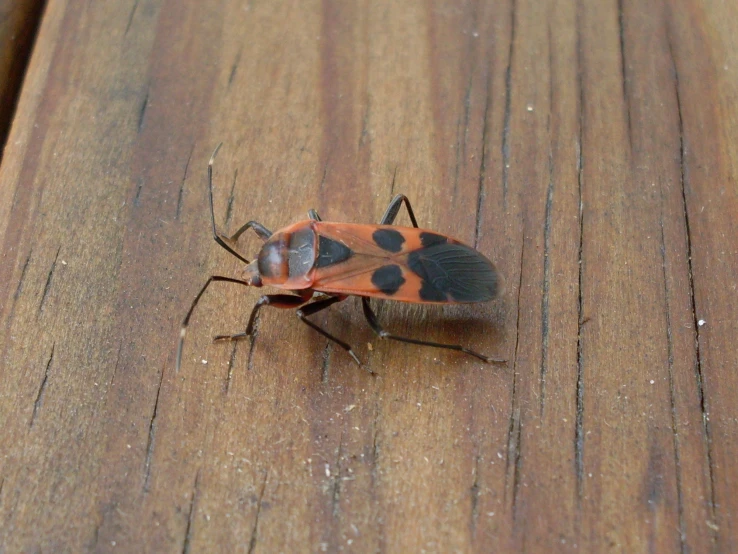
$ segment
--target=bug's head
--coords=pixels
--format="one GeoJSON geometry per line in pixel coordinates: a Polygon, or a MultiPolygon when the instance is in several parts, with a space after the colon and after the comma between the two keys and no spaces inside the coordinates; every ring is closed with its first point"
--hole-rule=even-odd
{"type": "Polygon", "coordinates": [[[283,284],[288,278],[288,258],[287,253],[289,236],[282,232],[276,232],[263,245],[256,260],[257,270],[262,279],[268,284],[279,285],[283,284]]]}

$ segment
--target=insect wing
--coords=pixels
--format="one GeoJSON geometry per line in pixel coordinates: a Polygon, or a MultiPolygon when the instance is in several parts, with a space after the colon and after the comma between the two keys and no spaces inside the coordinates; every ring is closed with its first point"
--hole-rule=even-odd
{"type": "Polygon", "coordinates": [[[408,302],[431,303],[450,303],[481,302],[491,300],[497,295],[499,287],[498,275],[492,263],[477,251],[453,239],[423,229],[375,225],[362,225],[321,222],[314,225],[319,235],[319,253],[313,276],[313,289],[325,292],[366,296],[408,302]]]}

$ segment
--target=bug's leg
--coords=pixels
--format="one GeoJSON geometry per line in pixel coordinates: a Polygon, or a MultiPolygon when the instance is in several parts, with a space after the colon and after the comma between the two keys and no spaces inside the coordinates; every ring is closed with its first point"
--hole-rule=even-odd
{"type": "Polygon", "coordinates": [[[410,218],[414,227],[418,228],[418,225],[409,201],[405,195],[401,194],[397,194],[390,203],[380,221],[380,225],[392,225],[399,212],[403,202],[404,202],[410,218]]]}
{"type": "Polygon", "coordinates": [[[362,365],[360,361],[352,350],[351,346],[337,338],[306,318],[320,311],[329,307],[334,304],[345,300],[346,296],[334,296],[324,299],[318,300],[297,310],[297,316],[305,323],[323,336],[341,346],[354,360],[359,366],[365,368],[369,373],[374,374],[372,370],[362,365]]]}
{"type": "Polygon", "coordinates": [[[418,345],[449,349],[459,351],[475,357],[488,363],[505,363],[507,360],[494,359],[483,355],[466,348],[458,345],[439,343],[397,336],[385,331],[379,323],[376,315],[371,308],[367,297],[362,297],[362,306],[365,317],[367,321],[375,333],[382,339],[389,339],[418,345]]]}
{"type": "Polygon", "coordinates": [[[254,229],[257,235],[264,240],[268,239],[272,233],[266,227],[255,221],[250,221],[237,230],[230,238],[219,233],[216,228],[214,213],[213,190],[213,164],[216,156],[222,144],[221,142],[214,151],[208,163],[208,175],[209,197],[212,231],[214,240],[224,249],[248,265],[249,261],[242,256],[226,243],[226,241],[235,241],[245,231],[250,228],[254,229]]]}
{"type": "Polygon", "coordinates": [[[252,310],[245,332],[229,335],[218,335],[214,337],[213,341],[224,340],[239,340],[248,337],[252,334],[257,314],[263,305],[286,309],[293,309],[298,307],[306,302],[306,298],[299,296],[283,294],[274,294],[272,295],[265,295],[259,298],[252,310]]]}
{"type": "Polygon", "coordinates": [[[321,217],[320,217],[315,209],[311,209],[308,211],[308,215],[309,219],[316,221],[322,221],[321,217]]]}
{"type": "Polygon", "coordinates": [[[254,230],[257,235],[263,240],[267,240],[271,237],[272,233],[271,231],[258,222],[253,220],[248,222],[240,228],[231,236],[226,238],[230,241],[237,241],[241,234],[250,228],[254,230]]]}
{"type": "Polygon", "coordinates": [[[200,299],[212,282],[228,282],[238,284],[245,286],[252,286],[247,282],[242,280],[220,276],[210,276],[206,282],[194,299],[190,307],[182,324],[177,351],[176,362],[176,370],[178,373],[181,363],[181,358],[186,330],[193,312],[200,299]]]}

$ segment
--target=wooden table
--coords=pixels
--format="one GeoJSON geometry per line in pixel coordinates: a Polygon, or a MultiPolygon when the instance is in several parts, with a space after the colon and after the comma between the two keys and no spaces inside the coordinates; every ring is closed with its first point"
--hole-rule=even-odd
{"type": "MultiPolygon", "coordinates": [[[[738,552],[738,57],[738,3],[691,0],[407,2],[119,1],[50,0],[43,12],[0,169],[0,552],[738,552]],[[315,317],[317,322],[352,343],[375,377],[284,310],[264,310],[251,341],[212,344],[213,334],[239,332],[260,292],[220,283],[203,296],[189,327],[180,373],[173,367],[182,318],[209,274],[240,276],[242,265],[212,242],[205,170],[212,149],[224,142],[214,167],[216,221],[228,233],[253,217],[272,229],[288,225],[315,207],[327,221],[376,222],[394,192],[410,196],[421,226],[456,236],[492,259],[506,279],[505,294],[489,304],[444,308],[385,303],[378,309],[383,324],[399,334],[464,344],[508,362],[490,366],[456,353],[377,340],[353,299],[315,317]]],[[[254,257],[260,240],[248,233],[238,243],[245,256],[254,257]]],[[[22,59],[13,40],[4,42],[6,60],[22,59]]],[[[33,7],[22,23],[35,27],[33,7]]]]}

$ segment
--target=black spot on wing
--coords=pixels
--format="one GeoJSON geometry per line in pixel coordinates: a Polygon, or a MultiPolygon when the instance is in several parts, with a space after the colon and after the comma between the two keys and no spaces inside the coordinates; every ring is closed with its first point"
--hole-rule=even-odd
{"type": "Polygon", "coordinates": [[[376,229],[372,235],[373,239],[378,246],[387,251],[395,253],[400,251],[405,240],[405,239],[401,233],[392,229],[376,229]]]}
{"type": "Polygon", "coordinates": [[[443,244],[448,241],[447,237],[435,233],[427,232],[421,232],[420,237],[421,243],[423,247],[427,247],[432,246],[436,244],[443,244]]]}
{"type": "Polygon", "coordinates": [[[425,301],[432,302],[447,302],[449,299],[447,295],[433,286],[429,281],[423,280],[419,294],[420,298],[425,301]]]}
{"type": "Polygon", "coordinates": [[[320,268],[330,266],[348,260],[353,255],[353,251],[345,245],[339,242],[319,234],[319,243],[318,248],[319,252],[315,267],[320,268]]]}
{"type": "Polygon", "coordinates": [[[383,293],[389,295],[394,295],[405,282],[401,269],[398,265],[393,265],[384,266],[376,270],[373,274],[371,278],[372,283],[383,293]]]}
{"type": "Polygon", "coordinates": [[[420,292],[421,299],[428,301],[482,302],[493,299],[498,292],[499,282],[497,274],[491,263],[478,252],[467,246],[459,244],[442,243],[411,252],[408,257],[408,267],[423,280],[420,292]]]}

